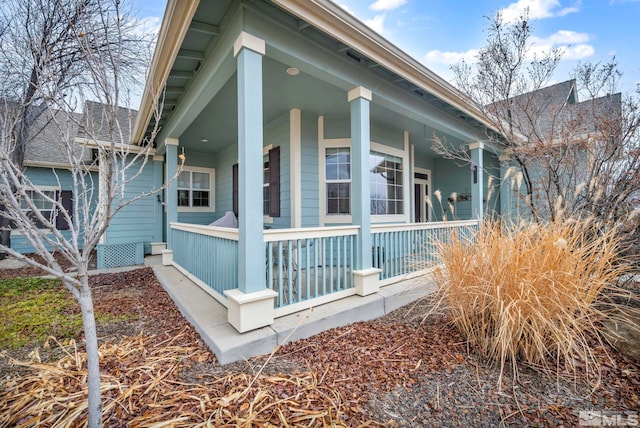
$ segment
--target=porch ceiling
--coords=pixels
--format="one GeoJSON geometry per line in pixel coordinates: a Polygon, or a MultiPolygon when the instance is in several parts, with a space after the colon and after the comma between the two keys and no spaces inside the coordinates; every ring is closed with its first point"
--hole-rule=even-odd
{"type": "MultiPolygon", "coordinates": [[[[266,82],[263,89],[264,124],[268,124],[293,108],[315,115],[340,116],[348,116],[350,111],[346,91],[303,72],[296,76],[290,76],[286,71],[289,66],[268,57],[263,58],[263,81],[266,82]]],[[[180,143],[187,150],[215,153],[237,142],[237,87],[235,72],[218,93],[180,137],[180,143]]],[[[399,131],[409,131],[410,143],[415,145],[417,155],[433,157],[430,142],[434,129],[376,104],[375,97],[371,105],[371,121],[399,131]]],[[[453,137],[447,136],[449,141],[456,141],[453,137]]]]}
{"type": "MultiPolygon", "coordinates": [[[[293,108],[319,115],[349,115],[349,107],[344,82],[340,85],[326,79],[327,70],[321,65],[308,73],[300,59],[267,45],[267,52],[263,62],[263,98],[264,124],[268,123],[293,108]],[[285,69],[294,64],[302,71],[296,76],[288,76],[285,69]]],[[[238,13],[238,2],[233,0],[200,2],[167,79],[164,97],[164,106],[159,122],[161,129],[165,127],[183,101],[187,92],[192,86],[206,58],[213,53],[224,38],[224,30],[228,32],[232,16],[238,13]]],[[[227,80],[221,79],[219,92],[207,103],[203,101],[194,119],[176,135],[160,135],[179,137],[181,144],[187,149],[214,153],[237,141],[237,105],[235,63],[230,53],[225,55],[224,62],[220,67],[222,74],[231,77],[227,80]]],[[[416,89],[404,80],[365,59],[338,43],[337,54],[350,61],[364,62],[363,73],[369,75],[369,85],[387,81],[387,92],[390,84],[415,102],[416,97],[427,108],[436,108],[451,120],[467,125],[466,119],[436,97],[416,89]]],[[[417,155],[432,157],[430,141],[435,130],[429,124],[395,111],[387,105],[377,104],[375,90],[371,109],[372,121],[399,130],[409,130],[411,144],[415,145],[417,155]]],[[[302,31],[324,50],[329,50],[335,43],[326,35],[298,23],[297,31],[302,31]]],[[[450,143],[463,143],[454,137],[445,136],[450,143]]],[[[210,88],[201,86],[203,94],[210,88]]],[[[147,129],[147,136],[153,124],[153,120],[147,129]]],[[[249,2],[255,6],[258,2],[249,2]]],[[[440,126],[440,131],[447,128],[440,126]]]]}

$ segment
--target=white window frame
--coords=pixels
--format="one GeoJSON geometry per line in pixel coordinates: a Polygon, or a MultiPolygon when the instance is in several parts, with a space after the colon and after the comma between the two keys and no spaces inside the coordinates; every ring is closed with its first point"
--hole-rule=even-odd
{"type": "MultiPolygon", "coordinates": [[[[321,140],[319,147],[319,161],[320,165],[319,170],[319,193],[320,199],[319,203],[320,215],[319,217],[321,225],[330,224],[350,224],[352,221],[352,214],[327,214],[327,191],[326,168],[325,157],[327,148],[347,148],[351,150],[351,139],[332,139],[330,140],[321,140]]],[[[351,170],[351,183],[353,179],[351,170]]],[[[351,166],[353,162],[351,157],[351,166]]],[[[352,207],[349,208],[352,212],[352,207]]]]}
{"type": "MultiPolygon", "coordinates": [[[[319,221],[321,226],[328,224],[352,224],[352,215],[343,215],[327,214],[326,169],[325,158],[326,148],[347,148],[351,149],[351,139],[324,139],[320,138],[318,146],[319,166],[319,221]]],[[[372,141],[370,144],[370,151],[378,152],[401,158],[403,167],[403,214],[387,215],[371,215],[371,219],[372,223],[387,223],[402,222],[406,223],[410,222],[410,190],[409,157],[408,150],[402,150],[372,141]]],[[[351,173],[351,181],[354,177],[351,173]]],[[[350,163],[353,165],[353,158],[350,163]]]]}
{"type": "Polygon", "coordinates": [[[403,183],[402,187],[403,191],[403,214],[381,215],[371,215],[372,223],[406,222],[405,223],[410,222],[410,203],[409,199],[410,195],[409,190],[410,183],[409,178],[409,157],[407,151],[395,148],[371,141],[369,150],[397,157],[402,159],[402,171],[403,183]]]}
{"type": "MultiPolygon", "coordinates": [[[[34,191],[39,190],[43,192],[53,191],[54,192],[61,192],[61,187],[59,186],[37,185],[29,186],[24,189],[27,191],[34,191]]],[[[22,236],[23,232],[15,230],[11,230],[11,236],[22,236]]],[[[58,210],[54,203],[53,211],[58,210]]],[[[44,228],[37,229],[43,231],[48,230],[44,228]]],[[[21,211],[25,211],[22,208],[21,206],[21,211]]],[[[55,227],[55,220],[54,225],[55,227]]]]}
{"type": "MultiPolygon", "coordinates": [[[[205,173],[209,174],[209,186],[210,198],[209,196],[210,205],[207,207],[177,206],[178,212],[215,212],[215,168],[209,168],[190,166],[184,165],[181,172],[188,172],[205,173]]],[[[192,193],[194,189],[190,187],[190,198],[192,198],[192,193]]],[[[204,190],[202,189],[196,189],[199,190],[204,190]]],[[[190,199],[190,204],[192,202],[190,199]]]]}

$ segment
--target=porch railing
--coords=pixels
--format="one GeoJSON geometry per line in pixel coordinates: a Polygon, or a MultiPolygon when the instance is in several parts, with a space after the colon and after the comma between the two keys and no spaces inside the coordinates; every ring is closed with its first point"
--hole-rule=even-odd
{"type": "Polygon", "coordinates": [[[192,224],[176,223],[171,223],[172,245],[174,264],[180,270],[192,279],[196,280],[207,292],[225,304],[224,291],[237,288],[238,284],[237,274],[238,270],[238,229],[225,228],[192,224]]]}
{"type": "Polygon", "coordinates": [[[478,228],[479,220],[469,220],[465,221],[457,221],[422,223],[404,224],[378,224],[372,226],[372,238],[373,266],[382,270],[380,279],[383,285],[396,281],[409,274],[427,269],[436,263],[436,243],[447,241],[455,236],[459,239],[470,238],[478,228]]]}
{"type": "Polygon", "coordinates": [[[268,230],[264,232],[266,267],[266,286],[278,293],[275,304],[277,317],[346,296],[354,293],[352,268],[355,250],[355,238],[358,232],[358,226],[331,227],[275,230],[268,230]]]}

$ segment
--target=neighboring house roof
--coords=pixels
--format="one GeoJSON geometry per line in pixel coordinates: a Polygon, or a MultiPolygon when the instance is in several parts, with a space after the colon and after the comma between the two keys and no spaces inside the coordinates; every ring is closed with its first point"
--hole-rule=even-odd
{"type": "Polygon", "coordinates": [[[130,144],[131,132],[137,117],[138,111],[122,107],[114,107],[101,103],[90,101],[86,101],[84,105],[84,111],[80,122],[81,126],[77,133],[77,137],[90,139],[99,142],[109,142],[113,139],[118,140],[114,143],[125,144],[130,144]],[[115,116],[113,111],[108,111],[115,108],[115,116]]]}
{"type": "MultiPolygon", "coordinates": [[[[399,49],[335,3],[328,0],[274,0],[270,2],[305,23],[368,59],[374,65],[388,70],[395,81],[405,82],[408,90],[415,92],[426,92],[431,100],[438,103],[444,109],[475,126],[487,128],[490,124],[479,110],[466,100],[462,94],[450,84],[422,64],[399,49]]],[[[133,143],[140,144],[148,131],[152,119],[154,106],[161,94],[160,90],[164,87],[198,8],[198,0],[169,0],[167,5],[140,108],[140,115],[134,129],[133,143]]],[[[202,22],[197,22],[198,30],[214,34],[219,28],[202,22]]],[[[178,70],[179,74],[187,76],[194,74],[196,70],[178,70]]],[[[188,52],[195,57],[205,52],[188,52]]]]}
{"type": "MultiPolygon", "coordinates": [[[[98,142],[111,140],[113,134],[124,143],[129,145],[132,126],[136,119],[137,111],[117,106],[117,126],[112,133],[110,129],[109,118],[113,117],[106,111],[107,105],[100,103],[88,101],[84,105],[83,113],[74,112],[70,114],[57,110],[45,110],[37,120],[32,129],[25,153],[25,166],[55,167],[65,167],[69,165],[67,149],[67,141],[71,142],[75,157],[80,157],[84,163],[91,163],[92,159],[91,150],[75,142],[77,137],[84,139],[94,139],[98,142]]],[[[17,109],[18,103],[2,102],[0,108],[0,114],[11,114],[8,110],[17,109]]],[[[3,116],[3,120],[10,120],[10,117],[3,116]]]]}
{"type": "MultiPolygon", "coordinates": [[[[32,132],[32,138],[26,148],[25,157],[25,164],[34,166],[43,165],[69,165],[67,149],[67,141],[72,143],[77,131],[77,123],[82,119],[82,114],[78,113],[72,113],[70,119],[66,112],[55,111],[56,121],[51,119],[51,114],[45,111],[37,121],[32,132]]],[[[79,146],[73,145],[74,156],[81,156],[84,161],[91,161],[91,151],[83,151],[79,146]]]]}
{"type": "Polygon", "coordinates": [[[595,134],[612,136],[617,134],[621,112],[621,93],[609,95],[580,102],[578,98],[575,80],[572,79],[507,99],[487,106],[487,111],[503,122],[505,127],[512,125],[515,134],[529,141],[552,142],[562,140],[575,140],[575,137],[582,137],[595,134]]]}

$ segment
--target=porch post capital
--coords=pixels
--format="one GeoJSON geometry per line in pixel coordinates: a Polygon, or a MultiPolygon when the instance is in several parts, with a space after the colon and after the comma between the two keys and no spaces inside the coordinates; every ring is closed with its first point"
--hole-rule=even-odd
{"type": "Polygon", "coordinates": [[[470,143],[468,147],[469,147],[469,150],[475,150],[477,149],[484,150],[485,146],[485,145],[483,142],[479,141],[478,142],[470,143]]]}
{"type": "Polygon", "coordinates": [[[164,142],[165,146],[178,146],[179,144],[179,140],[178,138],[174,138],[168,137],[170,138],[165,138],[164,142]]]}
{"type": "Polygon", "coordinates": [[[234,57],[237,57],[242,48],[246,48],[251,50],[261,55],[265,55],[266,48],[265,50],[266,45],[264,40],[257,37],[244,31],[242,31],[235,40],[233,48],[234,57]]]}
{"type": "Polygon", "coordinates": [[[366,101],[371,101],[372,99],[372,91],[362,86],[359,86],[352,89],[348,92],[348,102],[350,102],[358,98],[362,98],[368,100],[366,101]]]}

